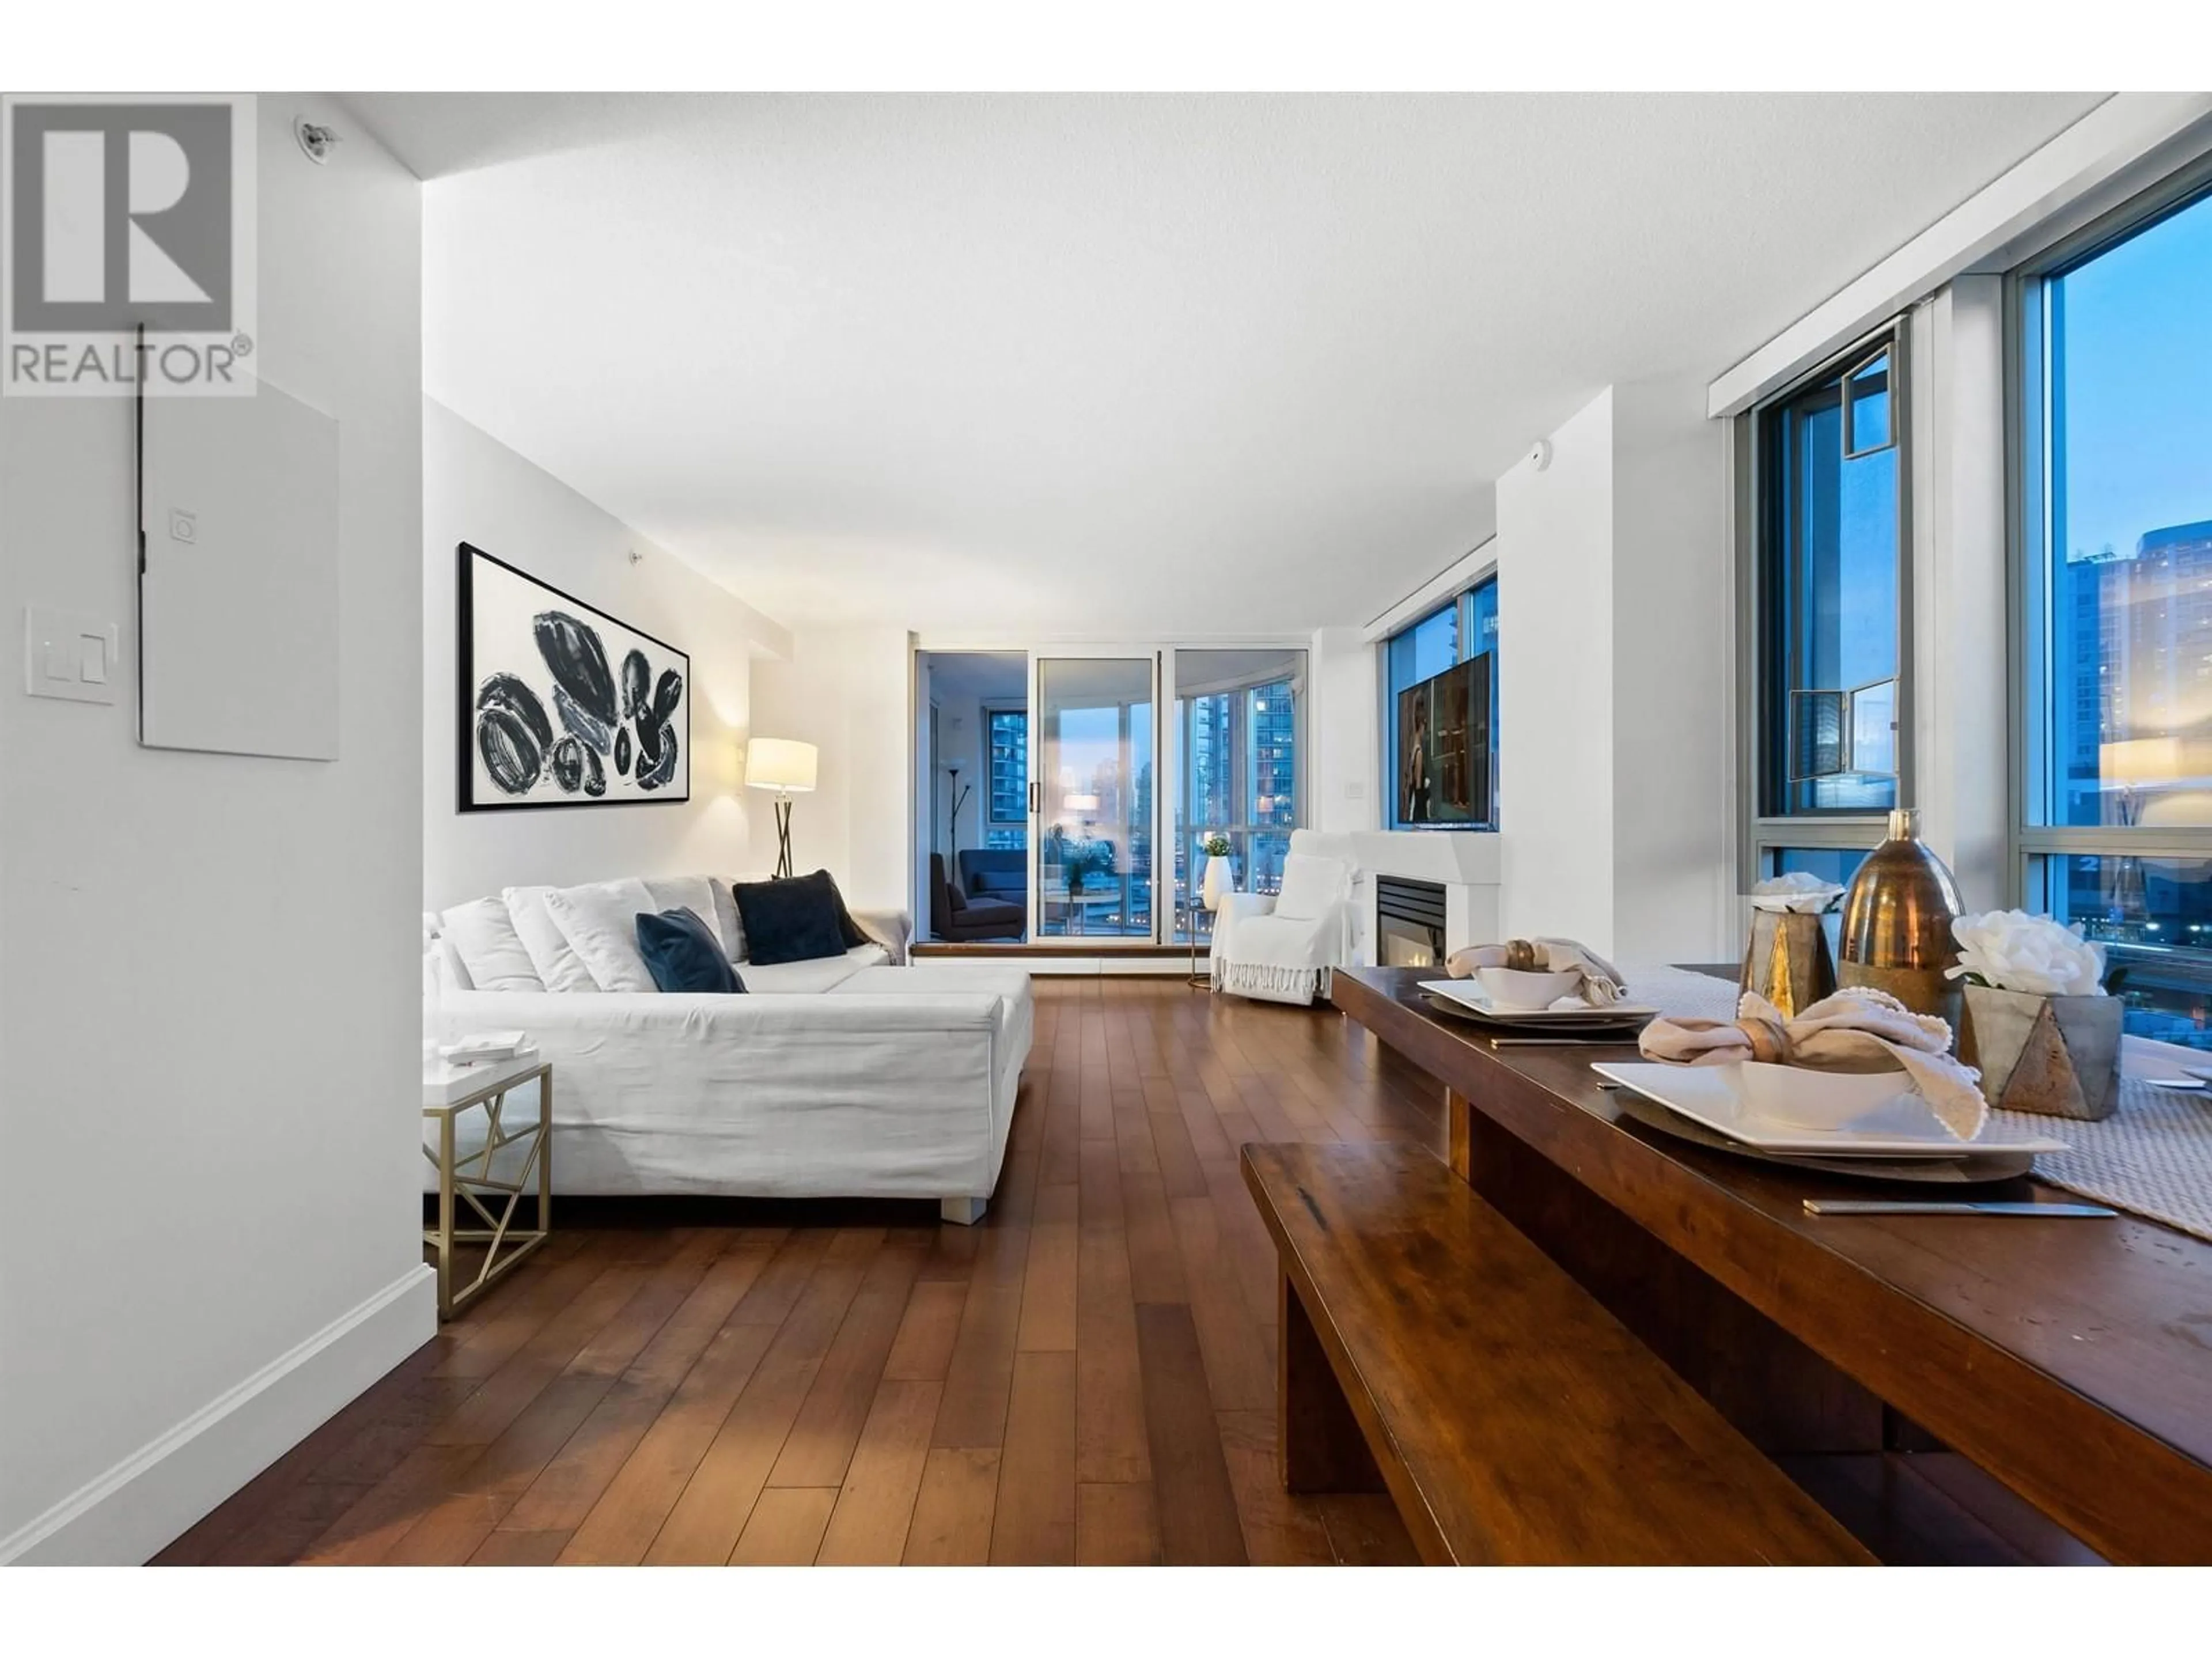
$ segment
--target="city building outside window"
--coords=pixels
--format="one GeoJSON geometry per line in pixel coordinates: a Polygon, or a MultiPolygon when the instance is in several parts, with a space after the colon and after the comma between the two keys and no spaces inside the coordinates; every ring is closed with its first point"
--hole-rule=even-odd
{"type": "Polygon", "coordinates": [[[1024,849],[1027,845],[1027,717],[1025,710],[1018,708],[988,709],[988,781],[983,845],[988,848],[1024,849]]]}
{"type": "Polygon", "coordinates": [[[1183,892],[1191,890],[1201,837],[1212,831],[1229,836],[1240,890],[1267,894],[1278,890],[1292,830],[1300,821],[1303,785],[1301,750],[1306,653],[1297,650],[1213,650],[1183,648],[1174,653],[1182,775],[1176,805],[1175,879],[1183,892]]]}
{"type": "Polygon", "coordinates": [[[2201,172],[2094,226],[2015,274],[2011,307],[2019,370],[2014,462],[2018,497],[2016,568],[2024,635],[2017,647],[2019,871],[2023,903],[2073,922],[2106,945],[2134,1032],[2212,1048],[2212,189],[2201,172]]]}

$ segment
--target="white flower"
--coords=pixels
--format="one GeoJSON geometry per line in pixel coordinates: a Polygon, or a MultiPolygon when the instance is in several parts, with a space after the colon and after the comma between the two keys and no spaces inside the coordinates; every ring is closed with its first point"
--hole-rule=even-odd
{"type": "Polygon", "coordinates": [[[1802,871],[1796,871],[1760,882],[1751,889],[1750,898],[1753,908],[1772,912],[1823,913],[1845,891],[1843,887],[1802,871]]]}
{"type": "Polygon", "coordinates": [[[1960,917],[1952,927],[1961,951],[1960,963],[1948,971],[1952,978],[1971,975],[1994,987],[2037,995],[2103,995],[2104,954],[2102,945],[2085,939],[2078,932],[2048,917],[2033,916],[2017,909],[1960,917]]]}

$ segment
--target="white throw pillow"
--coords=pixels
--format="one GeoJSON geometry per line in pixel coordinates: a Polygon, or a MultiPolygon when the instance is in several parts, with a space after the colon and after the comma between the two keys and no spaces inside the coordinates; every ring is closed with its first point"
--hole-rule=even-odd
{"type": "Polygon", "coordinates": [[[749,950],[731,883],[724,878],[709,878],[715,908],[714,925],[734,965],[746,961],[749,950]]]}
{"type": "Polygon", "coordinates": [[[441,998],[447,992],[463,992],[477,988],[466,966],[450,938],[441,935],[432,942],[428,959],[432,963],[436,992],[441,998]]]}
{"type": "Polygon", "coordinates": [[[556,890],[546,894],[546,908],[601,992],[654,992],[658,988],[636,945],[635,918],[640,913],[653,913],[661,908],[643,882],[634,878],[556,890]]]}
{"type": "Polygon", "coordinates": [[[1335,860],[1305,854],[1291,853],[1285,860],[1281,884],[1272,914],[1285,920],[1310,921],[1321,919],[1343,896],[1344,874],[1342,865],[1335,860]]]}
{"type": "Polygon", "coordinates": [[[438,917],[440,939],[450,944],[466,972],[467,986],[487,991],[539,992],[546,988],[516,928],[507,904],[501,897],[484,897],[446,910],[438,917]]]}
{"type": "Polygon", "coordinates": [[[743,933],[736,928],[734,902],[719,879],[704,876],[646,878],[644,883],[658,910],[688,909],[705,923],[714,934],[726,957],[733,962],[738,961],[743,933]]]}
{"type": "Polygon", "coordinates": [[[507,888],[501,893],[515,928],[545,990],[562,993],[596,992],[599,987],[548,909],[546,900],[552,889],[543,886],[507,888]]]}

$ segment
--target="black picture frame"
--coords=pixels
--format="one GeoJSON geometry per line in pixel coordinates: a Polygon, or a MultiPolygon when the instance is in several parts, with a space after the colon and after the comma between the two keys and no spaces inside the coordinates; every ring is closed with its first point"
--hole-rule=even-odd
{"type": "MultiPolygon", "coordinates": [[[[690,654],[465,540],[457,544],[456,665],[456,810],[460,812],[499,812],[687,804],[691,799],[692,724],[692,678],[690,654]],[[604,640],[606,629],[655,648],[668,660],[659,665],[647,656],[647,668],[674,667],[678,672],[681,723],[677,764],[681,769],[681,790],[630,787],[617,793],[617,780],[628,780],[628,765],[609,778],[605,793],[592,796],[580,788],[547,794],[533,787],[528,799],[488,797],[478,787],[478,698],[487,674],[520,672],[517,664],[479,664],[477,572],[481,565],[492,567],[541,593],[580,621],[596,624],[604,640]]],[[[629,722],[621,720],[620,742],[629,747],[629,722]]],[[[536,666],[550,682],[550,672],[541,660],[536,666]]],[[[665,732],[677,724],[672,719],[661,727],[665,732]]]]}

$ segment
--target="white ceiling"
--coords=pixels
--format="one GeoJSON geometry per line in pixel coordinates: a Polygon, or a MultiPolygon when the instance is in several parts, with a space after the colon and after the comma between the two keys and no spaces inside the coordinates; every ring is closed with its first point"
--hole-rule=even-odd
{"type": "Polygon", "coordinates": [[[614,96],[378,94],[353,100],[362,118],[425,178],[425,389],[444,403],[788,624],[898,623],[940,637],[1268,633],[1372,617],[1488,532],[1491,479],[1607,382],[1668,374],[1710,379],[2093,106],[2090,94],[1245,96],[614,96]]]}
{"type": "Polygon", "coordinates": [[[1026,701],[1028,659],[1022,653],[923,653],[921,663],[929,674],[929,691],[942,702],[997,700],[1026,701]]]}

